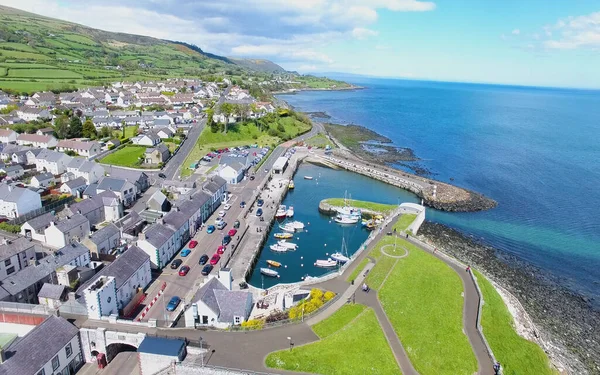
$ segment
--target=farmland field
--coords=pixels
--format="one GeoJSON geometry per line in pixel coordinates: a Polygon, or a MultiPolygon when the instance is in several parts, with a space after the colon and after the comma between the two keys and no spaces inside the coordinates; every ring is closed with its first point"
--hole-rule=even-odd
{"type": "Polygon", "coordinates": [[[82,78],[80,74],[66,70],[52,69],[11,69],[9,72],[9,77],[20,78],[50,78],[54,79],[61,78],[69,78],[73,79],[82,78]]]}
{"type": "Polygon", "coordinates": [[[7,72],[6,73],[6,68],[2,67],[0,67],[0,77],[1,77],[5,76],[7,72]]]}
{"type": "Polygon", "coordinates": [[[0,66],[4,67],[13,68],[29,69],[36,68],[48,68],[52,69],[57,67],[55,66],[54,66],[46,64],[32,63],[20,63],[1,62],[0,66]]]}
{"type": "Polygon", "coordinates": [[[62,38],[66,40],[82,44],[85,44],[97,46],[98,44],[97,42],[89,38],[82,35],[70,34],[64,34],[66,35],[62,35],[62,38]]]}
{"type": "Polygon", "coordinates": [[[4,57],[11,59],[25,59],[42,60],[46,60],[50,59],[49,57],[41,54],[26,52],[7,50],[0,50],[0,54],[4,57]]]}
{"type": "Polygon", "coordinates": [[[30,52],[36,52],[36,50],[32,47],[28,45],[20,43],[4,42],[0,44],[0,48],[11,48],[19,51],[30,52]]]}

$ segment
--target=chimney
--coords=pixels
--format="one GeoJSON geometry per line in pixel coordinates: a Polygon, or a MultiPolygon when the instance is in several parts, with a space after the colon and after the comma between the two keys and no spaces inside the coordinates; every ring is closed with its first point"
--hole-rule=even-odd
{"type": "Polygon", "coordinates": [[[219,272],[218,277],[220,282],[229,290],[232,290],[232,281],[231,270],[228,268],[223,268],[219,270],[219,272]]]}
{"type": "Polygon", "coordinates": [[[138,239],[141,240],[146,240],[146,236],[145,233],[141,232],[138,235],[138,239]]]}

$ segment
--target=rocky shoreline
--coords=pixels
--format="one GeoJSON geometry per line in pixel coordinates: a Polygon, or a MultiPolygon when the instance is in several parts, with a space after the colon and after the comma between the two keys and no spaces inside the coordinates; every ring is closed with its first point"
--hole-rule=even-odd
{"type": "Polygon", "coordinates": [[[545,343],[544,347],[550,357],[564,365],[570,374],[600,374],[600,311],[594,310],[589,300],[561,286],[558,282],[535,267],[503,251],[491,247],[482,242],[444,225],[425,221],[419,231],[419,238],[443,250],[450,255],[467,264],[474,266],[494,282],[500,285],[517,298],[537,326],[539,334],[538,339],[545,343]]]}

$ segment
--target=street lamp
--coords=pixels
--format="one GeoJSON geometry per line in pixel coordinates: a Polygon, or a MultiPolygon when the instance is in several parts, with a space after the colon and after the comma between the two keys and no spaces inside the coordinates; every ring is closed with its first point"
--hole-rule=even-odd
{"type": "Polygon", "coordinates": [[[201,336],[199,337],[200,341],[201,355],[202,353],[201,360],[201,367],[204,367],[204,358],[203,343],[203,339],[201,336]]]}
{"type": "Polygon", "coordinates": [[[287,337],[288,341],[289,339],[290,351],[292,351],[294,344],[292,340],[292,337],[287,337]]]}

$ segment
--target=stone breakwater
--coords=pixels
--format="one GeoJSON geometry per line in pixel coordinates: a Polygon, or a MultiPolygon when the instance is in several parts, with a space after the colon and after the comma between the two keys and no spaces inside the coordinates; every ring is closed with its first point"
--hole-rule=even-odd
{"type": "MultiPolygon", "coordinates": [[[[321,200],[318,207],[320,213],[327,215],[333,216],[337,214],[337,209],[343,207],[339,206],[332,205],[326,202],[326,200],[321,200]]],[[[361,212],[363,216],[370,217],[378,215],[383,215],[383,213],[371,209],[361,208],[361,212]]]]}
{"type": "Polygon", "coordinates": [[[497,202],[478,193],[441,182],[413,175],[388,167],[370,164],[357,159],[349,152],[337,150],[336,156],[314,156],[305,161],[326,165],[331,165],[373,178],[412,192],[423,200],[424,205],[440,210],[455,212],[470,212],[486,210],[497,206],[497,202]]]}
{"type": "Polygon", "coordinates": [[[553,359],[567,367],[569,374],[600,374],[600,311],[595,310],[587,298],[576,294],[563,287],[535,267],[528,264],[511,255],[491,247],[444,225],[426,221],[421,227],[418,238],[442,249],[450,255],[478,269],[489,278],[503,287],[518,299],[539,329],[537,338],[544,343],[543,347],[553,359]]]}

